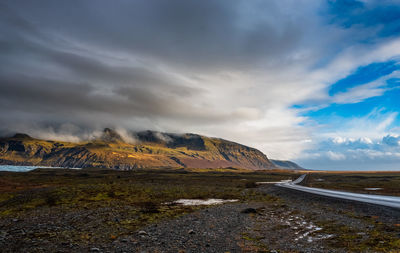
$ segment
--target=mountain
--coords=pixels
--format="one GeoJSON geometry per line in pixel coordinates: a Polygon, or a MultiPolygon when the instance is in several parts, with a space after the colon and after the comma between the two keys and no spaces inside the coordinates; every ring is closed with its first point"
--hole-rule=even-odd
{"type": "Polygon", "coordinates": [[[298,170],[306,170],[306,169],[293,162],[289,161],[277,160],[270,159],[270,163],[271,162],[277,167],[281,169],[298,170]]]}
{"type": "Polygon", "coordinates": [[[266,155],[256,149],[218,138],[212,138],[194,134],[175,134],[150,131],[144,131],[131,134],[129,140],[114,130],[106,128],[100,137],[92,140],[77,143],[37,139],[24,134],[17,134],[12,137],[0,138],[0,164],[31,165],[80,168],[93,167],[127,170],[141,168],[225,168],[229,167],[256,170],[276,168],[266,155]]]}

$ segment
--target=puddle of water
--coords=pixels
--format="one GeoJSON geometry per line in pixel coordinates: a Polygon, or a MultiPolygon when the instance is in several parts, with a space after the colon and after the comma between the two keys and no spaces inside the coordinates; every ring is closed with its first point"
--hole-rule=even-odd
{"type": "Polygon", "coordinates": [[[382,188],[364,188],[364,190],[375,191],[384,189],[382,188]]]}
{"type": "Polygon", "coordinates": [[[256,182],[257,185],[268,184],[272,184],[283,183],[287,183],[293,181],[291,180],[280,180],[282,181],[268,182],[256,182]]]}
{"type": "Polygon", "coordinates": [[[227,203],[237,202],[239,200],[235,199],[208,199],[204,200],[200,199],[179,199],[172,202],[166,204],[179,204],[184,206],[199,205],[213,205],[227,203]]]}
{"type": "MultiPolygon", "coordinates": [[[[61,169],[64,167],[58,167],[40,166],[28,166],[10,165],[0,165],[0,171],[20,172],[27,172],[38,168],[51,169],[61,169]]],[[[66,169],[81,169],[79,168],[63,168],[66,169]]]]}

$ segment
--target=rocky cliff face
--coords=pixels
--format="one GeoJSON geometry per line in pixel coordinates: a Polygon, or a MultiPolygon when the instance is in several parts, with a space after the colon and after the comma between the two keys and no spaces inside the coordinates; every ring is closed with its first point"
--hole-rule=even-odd
{"type": "Polygon", "coordinates": [[[135,143],[127,142],[116,132],[111,129],[105,129],[103,135],[95,140],[79,143],[75,143],[35,139],[25,134],[17,134],[13,137],[0,139],[0,164],[33,165],[82,168],[87,167],[99,167],[126,170],[140,168],[177,168],[181,167],[194,168],[222,168],[231,167],[254,170],[265,169],[271,169],[275,167],[261,151],[240,144],[216,138],[211,138],[194,134],[186,134],[182,135],[149,131],[138,132],[133,135],[135,143]]]}

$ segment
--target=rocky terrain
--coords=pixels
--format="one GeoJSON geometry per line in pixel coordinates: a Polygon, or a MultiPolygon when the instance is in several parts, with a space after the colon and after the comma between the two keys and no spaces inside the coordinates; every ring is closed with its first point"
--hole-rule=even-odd
{"type": "Polygon", "coordinates": [[[241,231],[251,224],[250,217],[253,213],[241,210],[254,207],[260,203],[272,206],[277,203],[278,199],[256,189],[254,183],[262,180],[275,181],[297,177],[297,174],[288,171],[222,172],[194,172],[179,170],[144,170],[136,171],[98,170],[39,169],[22,173],[8,172],[0,172],[0,252],[141,252],[178,252],[182,249],[191,250],[219,251],[224,249],[237,251],[242,247],[235,242],[242,239],[241,231]],[[235,204],[212,206],[189,206],[177,204],[175,200],[190,199],[206,200],[211,199],[235,200],[235,204]]]}
{"type": "Polygon", "coordinates": [[[375,252],[398,252],[400,248],[399,230],[400,214],[398,210],[353,202],[336,200],[270,186],[262,186],[256,190],[270,197],[258,201],[247,199],[238,203],[210,206],[179,217],[158,222],[119,235],[104,237],[101,229],[94,235],[94,231],[105,223],[113,223],[120,227],[132,210],[130,206],[117,210],[113,207],[93,210],[82,210],[66,213],[56,209],[46,209],[16,218],[0,218],[0,244],[4,252],[147,252],[255,252],[375,252]],[[80,236],[80,240],[65,237],[65,231],[88,231],[80,236]],[[87,243],[75,243],[87,239],[87,243]],[[91,240],[93,236],[97,236],[97,240],[91,240]]]}
{"type": "Polygon", "coordinates": [[[206,137],[194,134],[173,134],[147,131],[132,133],[129,139],[124,138],[114,130],[106,128],[101,136],[77,143],[37,139],[24,134],[16,134],[12,137],[0,139],[0,164],[53,166],[54,167],[85,168],[89,167],[117,169],[124,170],[150,168],[223,168],[261,170],[277,168],[274,164],[270,162],[266,155],[256,149],[222,139],[206,137]]]}

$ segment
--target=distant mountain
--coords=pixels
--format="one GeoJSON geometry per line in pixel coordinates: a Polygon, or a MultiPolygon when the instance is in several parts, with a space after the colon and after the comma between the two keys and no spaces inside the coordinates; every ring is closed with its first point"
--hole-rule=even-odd
{"type": "Polygon", "coordinates": [[[306,170],[306,169],[293,162],[289,161],[277,160],[270,159],[270,163],[271,162],[277,167],[281,169],[296,170],[306,170]]]}
{"type": "Polygon", "coordinates": [[[100,137],[89,141],[77,143],[36,139],[24,134],[18,134],[8,138],[0,138],[0,164],[29,165],[64,167],[75,167],[79,168],[92,167],[127,170],[139,168],[224,168],[229,167],[256,170],[276,168],[274,164],[259,150],[226,140],[207,137],[195,134],[176,134],[151,131],[144,131],[129,134],[133,137],[128,140],[112,129],[106,128],[100,137]]]}

